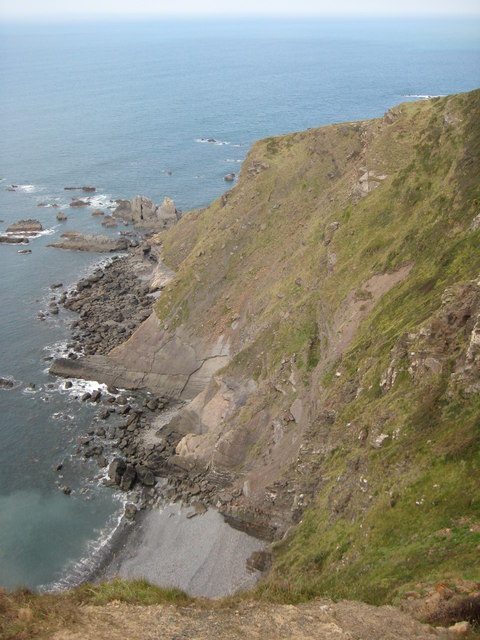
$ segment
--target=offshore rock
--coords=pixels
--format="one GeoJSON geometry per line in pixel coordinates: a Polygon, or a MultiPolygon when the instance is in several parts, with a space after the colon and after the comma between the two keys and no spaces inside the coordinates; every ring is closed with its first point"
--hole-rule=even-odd
{"type": "Polygon", "coordinates": [[[21,220],[17,222],[12,224],[7,228],[6,232],[9,234],[21,234],[27,236],[31,235],[35,235],[41,232],[43,228],[41,224],[38,220],[32,219],[25,220],[21,220]]]}
{"type": "Polygon", "coordinates": [[[64,233],[61,236],[62,240],[48,245],[50,247],[71,250],[106,253],[125,250],[127,249],[129,244],[126,238],[121,237],[117,238],[101,235],[85,234],[73,231],[64,233]]]}

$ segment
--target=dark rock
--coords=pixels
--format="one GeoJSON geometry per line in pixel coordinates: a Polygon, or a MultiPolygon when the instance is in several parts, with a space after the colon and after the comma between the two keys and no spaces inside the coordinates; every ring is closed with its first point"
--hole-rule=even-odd
{"type": "Polygon", "coordinates": [[[151,470],[140,465],[136,467],[136,470],[138,479],[143,485],[148,486],[153,486],[155,483],[155,479],[154,475],[151,470]]]}
{"type": "Polygon", "coordinates": [[[96,461],[99,467],[102,468],[106,467],[108,463],[107,459],[102,455],[101,455],[96,458],[96,461]]]}
{"type": "Polygon", "coordinates": [[[22,250],[18,250],[17,253],[25,255],[33,253],[31,249],[24,249],[22,250]]]}
{"type": "Polygon", "coordinates": [[[97,402],[101,399],[101,395],[102,395],[100,390],[97,389],[93,391],[91,395],[91,401],[96,403],[97,402]]]}
{"type": "Polygon", "coordinates": [[[69,380],[67,380],[64,385],[65,390],[66,389],[69,389],[73,387],[73,383],[69,380]]]}
{"type": "Polygon", "coordinates": [[[0,389],[9,389],[13,388],[14,384],[14,382],[10,379],[4,378],[0,378],[0,389]]]}
{"type": "Polygon", "coordinates": [[[121,480],[124,473],[126,469],[126,465],[125,461],[121,458],[116,458],[110,463],[108,471],[108,476],[118,485],[120,485],[121,480]]]}
{"type": "Polygon", "coordinates": [[[61,471],[63,468],[63,463],[58,463],[55,468],[57,472],[58,471],[61,471]]]}
{"type": "Polygon", "coordinates": [[[156,411],[158,407],[158,403],[156,399],[152,399],[148,401],[147,400],[146,406],[151,412],[156,411]]]}
{"type": "Polygon", "coordinates": [[[90,447],[85,450],[84,455],[86,458],[97,457],[102,455],[103,453],[103,447],[100,445],[95,445],[91,447],[90,447]]]}
{"type": "Polygon", "coordinates": [[[27,244],[29,243],[29,239],[27,237],[23,236],[10,236],[0,235],[0,243],[13,244],[27,244]]]}
{"type": "Polygon", "coordinates": [[[137,510],[136,506],[132,503],[126,503],[124,513],[126,518],[132,520],[134,519],[137,512],[137,510]]]}
{"type": "Polygon", "coordinates": [[[230,173],[224,176],[224,180],[227,182],[233,182],[235,178],[235,173],[230,173]]]}
{"type": "Polygon", "coordinates": [[[133,486],[135,482],[136,478],[136,473],[135,469],[132,465],[128,464],[126,467],[121,479],[120,486],[122,490],[126,491],[130,490],[133,486]]]}
{"type": "Polygon", "coordinates": [[[9,226],[6,231],[7,233],[27,235],[36,235],[44,229],[41,224],[38,220],[32,219],[28,219],[26,220],[21,220],[17,222],[10,225],[9,226]]]}
{"type": "Polygon", "coordinates": [[[62,490],[65,495],[70,495],[72,491],[71,488],[65,485],[65,486],[62,487],[62,490]]]}
{"type": "Polygon", "coordinates": [[[88,392],[86,392],[82,395],[81,400],[85,402],[91,398],[91,394],[88,392]]]}
{"type": "Polygon", "coordinates": [[[65,213],[61,211],[57,213],[56,219],[59,221],[66,221],[67,219],[67,217],[65,213]]]}

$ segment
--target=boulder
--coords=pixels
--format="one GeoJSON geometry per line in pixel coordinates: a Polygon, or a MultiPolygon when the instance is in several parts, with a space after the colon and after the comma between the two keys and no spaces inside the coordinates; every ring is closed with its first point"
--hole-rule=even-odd
{"type": "Polygon", "coordinates": [[[138,479],[143,485],[148,486],[153,486],[155,483],[155,479],[154,475],[151,470],[139,465],[136,467],[136,471],[138,479]]]}
{"type": "Polygon", "coordinates": [[[133,486],[135,482],[137,474],[133,465],[127,464],[121,479],[120,488],[125,491],[129,491],[133,486]]]}
{"type": "Polygon", "coordinates": [[[14,384],[12,380],[7,378],[1,378],[0,376],[0,389],[9,389],[13,388],[14,384]]]}
{"type": "Polygon", "coordinates": [[[120,485],[122,479],[123,473],[124,475],[126,469],[126,465],[125,461],[121,458],[116,458],[110,463],[108,471],[108,476],[118,485],[120,485]]]}
{"type": "Polygon", "coordinates": [[[57,213],[56,219],[59,221],[65,221],[67,220],[67,216],[61,211],[57,213]]]}
{"type": "Polygon", "coordinates": [[[230,173],[224,176],[224,180],[227,182],[233,182],[235,178],[235,173],[230,173]]]}
{"type": "Polygon", "coordinates": [[[132,503],[127,503],[124,510],[124,514],[126,518],[131,520],[135,517],[137,510],[136,506],[132,503]]]}

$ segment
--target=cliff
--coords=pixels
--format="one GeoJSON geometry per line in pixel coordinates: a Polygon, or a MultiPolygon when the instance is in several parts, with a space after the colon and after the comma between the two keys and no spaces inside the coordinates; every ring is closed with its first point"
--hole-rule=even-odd
{"type": "Polygon", "coordinates": [[[193,400],[175,419],[175,429],[184,434],[176,453],[202,470],[218,488],[217,502],[232,523],[276,541],[274,569],[262,589],[294,600],[324,593],[379,603],[444,579],[464,585],[479,578],[480,438],[480,191],[480,90],[466,94],[400,105],[380,119],[335,125],[263,140],[254,144],[243,164],[237,185],[205,209],[186,213],[172,229],[157,236],[166,265],[177,273],[164,290],[152,315],[129,340],[108,355],[77,363],[57,363],[55,373],[87,375],[115,384],[193,400]]]}

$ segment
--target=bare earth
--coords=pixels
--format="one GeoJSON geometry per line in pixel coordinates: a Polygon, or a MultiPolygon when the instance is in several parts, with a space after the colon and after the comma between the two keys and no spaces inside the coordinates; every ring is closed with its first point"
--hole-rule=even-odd
{"type": "Polygon", "coordinates": [[[230,640],[238,638],[244,640],[276,640],[280,639],[299,640],[431,640],[437,638],[452,638],[450,634],[419,623],[393,607],[376,607],[354,602],[333,603],[325,600],[301,605],[276,605],[253,602],[246,602],[232,607],[195,604],[185,607],[169,605],[137,606],[116,602],[101,607],[87,606],[80,609],[80,622],[73,628],[59,630],[54,636],[55,640],[120,640],[130,639],[141,640],[230,640]]]}

